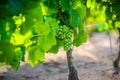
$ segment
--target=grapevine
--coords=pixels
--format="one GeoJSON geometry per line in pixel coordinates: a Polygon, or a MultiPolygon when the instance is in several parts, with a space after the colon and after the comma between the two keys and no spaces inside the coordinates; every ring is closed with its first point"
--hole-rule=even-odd
{"type": "MultiPolygon", "coordinates": [[[[120,1],[118,0],[5,0],[1,0],[0,3],[0,54],[0,65],[4,65],[5,64],[10,66],[14,68],[14,69],[18,69],[21,61],[24,61],[24,56],[28,51],[28,62],[33,66],[34,66],[45,61],[44,60],[45,53],[51,52],[52,53],[58,53],[59,49],[59,48],[63,47],[66,52],[68,57],[68,59],[70,66],[70,71],[74,69],[71,58],[72,51],[71,47],[74,46],[78,47],[87,41],[87,32],[85,27],[84,26],[85,21],[86,17],[86,7],[89,13],[97,19],[97,14],[93,15],[97,9],[100,15],[104,15],[104,18],[99,18],[108,23],[110,29],[116,29],[120,28],[120,10],[119,6],[120,1]],[[102,14],[100,13],[101,9],[102,10],[102,14]]],[[[74,76],[74,71],[73,74],[74,76]]],[[[71,73],[70,76],[72,75],[71,73]]]]}
{"type": "Polygon", "coordinates": [[[86,30],[84,26],[84,22],[86,13],[86,9],[85,5],[86,1],[82,0],[74,0],[76,1],[70,0],[7,0],[5,1],[0,1],[0,14],[1,12],[0,19],[0,43],[3,47],[0,46],[0,65],[5,65],[3,64],[9,65],[15,69],[18,69],[21,61],[24,61],[24,56],[28,51],[28,62],[33,66],[34,66],[45,61],[44,60],[45,53],[51,52],[52,53],[58,53],[59,50],[62,46],[66,52],[66,53],[70,51],[72,46],[79,46],[83,43],[87,41],[87,36],[86,30]],[[6,52],[7,49],[10,49],[10,53],[6,52]],[[81,34],[81,32],[86,33],[86,34],[81,34]],[[12,49],[8,46],[12,46],[13,48],[12,49]],[[81,37],[84,36],[86,37],[81,37]],[[12,56],[7,56],[10,55],[12,56]],[[6,57],[1,57],[4,56],[6,57]]]}

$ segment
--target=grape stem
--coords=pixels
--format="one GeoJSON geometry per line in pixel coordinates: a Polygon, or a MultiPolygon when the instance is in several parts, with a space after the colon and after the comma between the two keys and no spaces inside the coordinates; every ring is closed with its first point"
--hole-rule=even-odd
{"type": "Polygon", "coordinates": [[[67,59],[68,63],[69,73],[68,80],[79,80],[76,69],[75,68],[73,64],[73,60],[72,53],[73,49],[71,47],[69,51],[67,51],[67,59]]]}
{"type": "Polygon", "coordinates": [[[64,24],[67,24],[60,12],[58,8],[58,14],[64,24]]]}

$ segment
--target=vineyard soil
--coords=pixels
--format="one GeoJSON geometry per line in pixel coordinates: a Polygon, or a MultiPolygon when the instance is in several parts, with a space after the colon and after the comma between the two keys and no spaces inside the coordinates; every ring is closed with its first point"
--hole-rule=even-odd
{"type": "MultiPolygon", "coordinates": [[[[112,62],[110,54],[110,50],[109,37],[107,33],[95,33],[92,38],[88,40],[88,42],[77,48],[74,48],[73,54],[74,60],[74,64],[78,72],[78,77],[79,75],[80,80],[111,80],[112,76],[113,69],[112,68],[112,62]]],[[[46,54],[45,61],[45,63],[43,64],[38,65],[34,67],[31,67],[27,62],[27,60],[25,63],[21,63],[21,65],[17,72],[13,70],[12,69],[5,66],[0,67],[0,80],[67,80],[68,74],[68,70],[66,56],[65,51],[64,53],[63,49],[60,49],[59,53],[57,54],[46,54]]],[[[118,50],[116,40],[117,40],[117,36],[114,34],[113,33],[112,38],[113,51],[116,57],[117,53],[118,50]]]]}

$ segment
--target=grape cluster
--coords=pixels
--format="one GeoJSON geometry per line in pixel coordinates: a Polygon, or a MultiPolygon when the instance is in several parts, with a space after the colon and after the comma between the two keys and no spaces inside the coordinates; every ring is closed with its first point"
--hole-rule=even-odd
{"type": "Polygon", "coordinates": [[[57,33],[57,38],[61,40],[62,40],[64,45],[63,46],[66,51],[69,50],[72,44],[72,40],[71,42],[72,36],[72,31],[66,26],[60,26],[57,33]]]}

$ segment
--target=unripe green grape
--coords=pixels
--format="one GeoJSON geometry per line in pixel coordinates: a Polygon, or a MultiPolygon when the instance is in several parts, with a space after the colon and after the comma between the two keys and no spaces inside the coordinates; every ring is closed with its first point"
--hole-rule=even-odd
{"type": "Polygon", "coordinates": [[[62,28],[61,29],[60,27],[59,32],[62,32],[62,28]]]}
{"type": "Polygon", "coordinates": [[[60,39],[64,39],[66,37],[63,30],[63,26],[60,26],[57,33],[57,37],[60,39]]]}
{"type": "Polygon", "coordinates": [[[62,32],[58,32],[58,35],[62,35],[62,32]]]}
{"type": "Polygon", "coordinates": [[[73,33],[69,32],[66,34],[66,38],[72,38],[72,34],[73,33]]]}
{"type": "Polygon", "coordinates": [[[61,35],[60,39],[64,39],[63,35],[62,37],[61,35]]]}
{"type": "Polygon", "coordinates": [[[63,26],[63,29],[62,29],[65,34],[68,30],[69,29],[65,26],[63,26]]]}
{"type": "Polygon", "coordinates": [[[63,46],[66,51],[70,49],[72,44],[71,37],[72,39],[72,32],[68,27],[64,26],[60,26],[57,33],[57,38],[62,40],[64,43],[64,45],[63,46]]]}
{"type": "Polygon", "coordinates": [[[63,38],[61,39],[65,39],[66,36],[63,32],[62,36],[63,38]]]}
{"type": "Polygon", "coordinates": [[[72,43],[71,38],[68,38],[64,40],[64,49],[68,51],[71,47],[72,43]]]}

